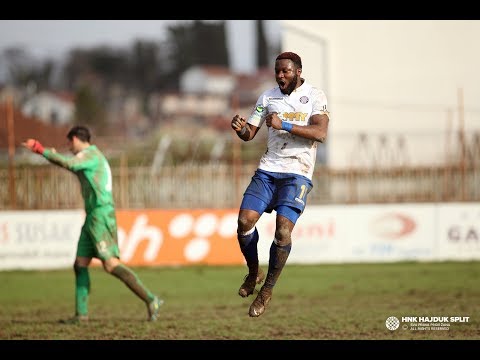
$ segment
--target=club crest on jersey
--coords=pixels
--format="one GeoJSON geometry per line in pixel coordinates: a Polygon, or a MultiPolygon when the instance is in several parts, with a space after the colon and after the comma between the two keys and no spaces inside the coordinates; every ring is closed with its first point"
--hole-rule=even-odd
{"type": "Polygon", "coordinates": [[[264,107],[262,105],[258,105],[255,107],[255,111],[258,113],[262,113],[264,111],[264,107]]]}
{"type": "Polygon", "coordinates": [[[309,99],[307,96],[304,96],[300,97],[299,101],[303,104],[304,104],[308,103],[309,99]]]}

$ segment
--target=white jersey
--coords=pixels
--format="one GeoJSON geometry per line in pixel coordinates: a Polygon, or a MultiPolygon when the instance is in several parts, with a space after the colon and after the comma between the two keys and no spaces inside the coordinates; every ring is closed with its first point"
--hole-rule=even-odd
{"type": "MultiPolygon", "coordinates": [[[[309,125],[311,116],[317,114],[328,114],[326,97],[324,92],[312,86],[305,82],[289,95],[283,94],[278,87],[265,91],[258,99],[255,107],[247,122],[257,127],[261,127],[265,120],[265,116],[269,113],[276,112],[281,120],[300,126],[309,125]]],[[[297,174],[312,179],[316,157],[317,142],[302,137],[296,136],[284,130],[278,130],[269,126],[267,150],[260,159],[259,168],[266,171],[297,174]]]]}

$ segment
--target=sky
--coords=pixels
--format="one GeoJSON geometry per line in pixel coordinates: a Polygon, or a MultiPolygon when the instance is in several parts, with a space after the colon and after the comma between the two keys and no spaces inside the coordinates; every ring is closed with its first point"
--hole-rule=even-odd
{"type": "MultiPolygon", "coordinates": [[[[167,27],[186,20],[0,20],[0,52],[11,46],[23,46],[31,53],[41,59],[49,56],[60,57],[73,47],[90,47],[107,44],[113,46],[128,46],[137,38],[156,41],[165,39],[167,34],[167,27]]],[[[226,20],[228,50],[231,61],[232,70],[238,73],[247,73],[255,69],[255,20],[226,20]]],[[[279,20],[265,20],[265,32],[269,41],[280,42],[281,25],[279,20]]],[[[2,69],[0,69],[0,80],[2,76],[2,69]]]]}

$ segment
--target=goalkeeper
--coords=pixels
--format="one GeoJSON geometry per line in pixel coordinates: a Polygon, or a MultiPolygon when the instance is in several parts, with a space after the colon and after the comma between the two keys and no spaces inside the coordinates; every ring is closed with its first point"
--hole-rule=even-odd
{"type": "Polygon", "coordinates": [[[119,279],[134,293],[146,303],[148,315],[147,320],[153,321],[157,320],[160,307],[164,302],[156,296],[145,287],[135,273],[120,261],[117,234],[117,226],[114,203],[112,193],[112,178],[109,163],[97,146],[90,143],[91,135],[89,129],[83,126],[74,126],[67,134],[68,143],[71,151],[75,156],[66,156],[59,154],[53,149],[44,148],[40,142],[34,139],[28,139],[22,145],[32,151],[42,155],[50,162],[74,173],[79,178],[86,215],[85,221],[82,227],[77,247],[74,265],[75,281],[75,317],[61,321],[65,323],[76,323],[88,321],[88,304],[90,285],[89,266],[93,257],[100,259],[105,270],[119,279]]]}

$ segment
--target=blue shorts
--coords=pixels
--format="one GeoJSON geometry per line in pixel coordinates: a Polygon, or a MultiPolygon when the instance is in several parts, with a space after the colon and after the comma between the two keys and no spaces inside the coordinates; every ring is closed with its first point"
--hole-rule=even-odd
{"type": "Polygon", "coordinates": [[[257,169],[248,186],[245,192],[240,209],[256,210],[260,215],[264,212],[271,213],[273,209],[279,214],[287,218],[294,223],[304,211],[308,194],[314,186],[308,178],[295,174],[270,172],[257,169]]]}

